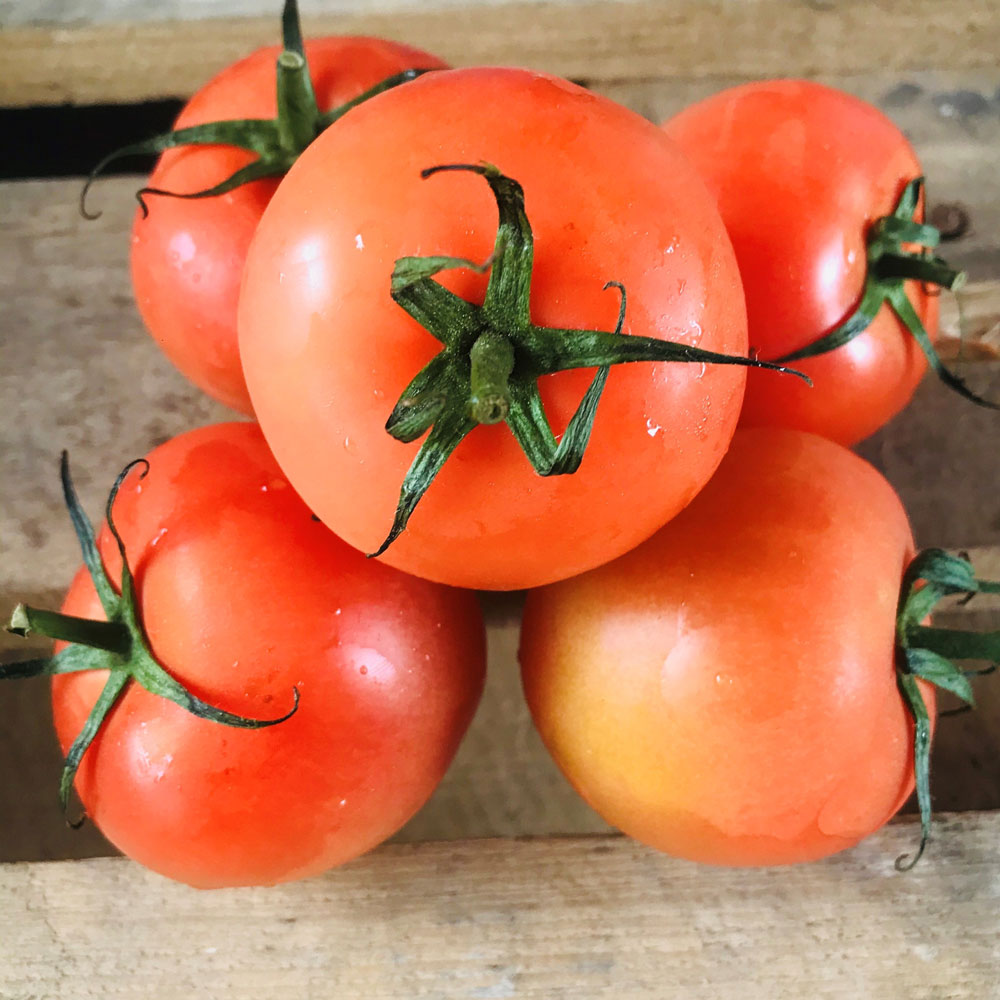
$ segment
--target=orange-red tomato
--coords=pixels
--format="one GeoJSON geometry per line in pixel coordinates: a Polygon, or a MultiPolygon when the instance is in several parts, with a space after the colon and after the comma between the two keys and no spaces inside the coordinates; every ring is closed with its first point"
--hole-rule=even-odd
{"type": "MultiPolygon", "coordinates": [[[[150,333],[174,364],[200,388],[234,409],[251,415],[252,411],[239,360],[236,326],[237,302],[243,265],[250,239],[281,178],[254,181],[217,197],[192,200],[148,196],[149,216],[136,213],[132,234],[131,270],[136,302],[150,333]]],[[[399,43],[364,37],[327,37],[304,43],[318,105],[324,111],[345,103],[386,78],[410,68],[442,68],[445,64],[432,55],[399,43]]],[[[175,122],[175,129],[227,119],[273,118],[276,112],[275,62],[281,50],[277,46],[260,49],[222,71],[192,97],[175,122]]],[[[253,154],[233,146],[184,146],[164,152],[149,179],[148,186],[176,192],[200,191],[214,186],[255,159],[253,154]]]]}
{"type": "MultiPolygon", "coordinates": [[[[390,279],[397,257],[440,254],[482,261],[492,254],[498,207],[480,176],[447,172],[422,181],[421,170],[441,163],[488,161],[522,184],[535,241],[531,310],[533,323],[562,328],[615,329],[620,297],[604,283],[618,280],[629,293],[624,331],[734,354],[746,352],[744,308],[735,261],[718,214],[701,181],[662,131],[621,106],[552,76],[511,69],[469,69],[430,74],[366,102],[318,139],[294,165],[266,211],[250,250],[240,302],[240,349],[254,408],[279,463],[313,510],[344,539],[366,552],[376,551],[392,524],[400,487],[420,443],[402,444],[384,431],[386,420],[407,384],[440,349],[440,344],[390,298],[390,279]]],[[[379,558],[408,572],[460,586],[509,590],[561,579],[615,557],[647,537],[686,504],[713,472],[728,445],[738,414],[745,378],[742,368],[642,362],[612,368],[582,464],[575,474],[540,478],[505,425],[478,426],[463,440],[430,487],[402,535],[379,558]]],[[[544,376],[539,385],[555,433],[563,431],[595,373],[592,368],[544,376]]],[[[467,269],[440,273],[440,283],[470,301],[482,303],[486,278],[467,269]]]]}
{"type": "MultiPolygon", "coordinates": [[[[316,521],[277,468],[255,424],[235,423],[203,428],[177,437],[150,453],[148,476],[129,473],[114,507],[115,520],[125,544],[151,649],[162,666],[200,698],[229,712],[262,719],[279,717],[291,707],[295,687],[301,694],[296,714],[267,729],[241,730],[197,717],[131,683],[84,757],[75,784],[89,815],[108,838],[128,855],[162,874],[201,887],[275,883],[320,872],[366,851],[398,829],[426,800],[445,771],[474,711],[483,685],[485,652],[481,616],[474,595],[422,581],[362,557],[316,521]]],[[[55,724],[64,753],[79,732],[107,677],[105,670],[55,676],[52,687],[55,724]]],[[[64,601],[64,612],[90,618],[104,618],[90,578],[81,569],[64,601]]],[[[98,544],[112,580],[121,578],[118,551],[105,525],[98,544]]]]}
{"type": "MultiPolygon", "coordinates": [[[[543,740],[575,788],[605,819],[647,844],[683,858],[722,864],[778,864],[814,859],[846,849],[881,826],[898,810],[913,788],[913,724],[896,682],[895,615],[903,572],[914,552],[910,530],[899,499],[881,475],[851,452],[821,437],[783,429],[739,430],[716,475],[688,508],[641,547],[590,573],[528,593],[520,649],[525,695],[543,740]]],[[[920,681],[924,698],[933,713],[933,692],[920,681]]]]}
{"type": "MultiPolygon", "coordinates": [[[[913,150],[899,129],[876,108],[846,93],[806,80],[775,80],[733,87],[687,108],[664,124],[665,131],[679,144],[714,193],[737,255],[746,297],[750,344],[763,359],[777,358],[801,348],[831,331],[852,313],[861,297],[866,271],[866,234],[871,223],[892,211],[906,183],[923,173],[913,150]]],[[[885,304],[866,331],[835,351],[793,363],[814,380],[813,389],[797,379],[774,379],[761,372],[749,372],[742,426],[788,426],[817,433],[848,445],[869,436],[906,405],[927,366],[917,342],[885,304]]],[[[938,298],[916,282],[908,282],[908,295],[932,338],[937,334],[938,298]]]]}

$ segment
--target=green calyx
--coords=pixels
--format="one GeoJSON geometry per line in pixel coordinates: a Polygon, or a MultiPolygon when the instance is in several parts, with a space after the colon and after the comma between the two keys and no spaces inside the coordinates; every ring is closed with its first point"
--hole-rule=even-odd
{"type": "Polygon", "coordinates": [[[196,192],[177,192],[151,187],[143,187],[136,194],[144,217],[149,214],[145,196],[156,195],[188,199],[200,199],[224,194],[243,185],[266,178],[283,176],[320,133],[352,109],[375,95],[414,79],[428,70],[414,67],[388,77],[355,98],[329,111],[321,111],[318,107],[305,55],[296,0],[285,0],[282,17],[283,50],[276,63],[277,115],[274,119],[243,119],[218,121],[169,131],[117,149],[102,159],[89,174],[80,196],[80,212],[86,219],[97,219],[101,214],[87,211],[86,199],[92,184],[111,163],[127,157],[153,155],[175,147],[190,145],[228,145],[256,154],[253,161],[216,185],[196,192]]]}
{"type": "Polygon", "coordinates": [[[920,318],[906,293],[905,281],[912,280],[952,291],[958,291],[965,283],[966,273],[955,270],[932,251],[940,243],[940,232],[934,227],[915,220],[925,179],[919,176],[906,185],[891,215],[881,217],[872,224],[867,235],[867,273],[860,302],[854,311],[832,331],[801,349],[776,359],[780,363],[787,363],[827,353],[844,345],[866,330],[884,305],[888,305],[915,339],[933,371],[946,386],[975,404],[992,409],[1000,409],[1000,405],[978,396],[941,361],[920,318]],[[915,244],[920,250],[906,249],[915,244]]]}
{"type": "Polygon", "coordinates": [[[54,656],[0,665],[0,680],[95,670],[108,671],[108,679],[84,726],[66,754],[60,785],[60,799],[65,812],[78,766],[111,710],[132,681],[151,693],[171,701],[197,717],[239,728],[257,729],[275,725],[289,719],[298,709],[299,692],[293,688],[293,708],[280,718],[260,720],[236,715],[202,701],[163,669],[153,656],[140,619],[136,593],[124,546],[113,519],[113,505],[124,478],[137,465],[144,466],[143,476],[149,469],[145,459],[130,463],[117,477],[106,504],[107,524],[118,546],[122,562],[121,593],[116,593],[99,555],[92,526],[81,507],[70,476],[67,454],[63,451],[60,472],[65,501],[82,550],[83,558],[107,619],[93,620],[18,605],[6,630],[22,637],[35,633],[71,644],[54,656]]]}
{"type": "Polygon", "coordinates": [[[489,164],[450,164],[424,169],[422,178],[449,171],[467,171],[485,178],[497,203],[499,219],[493,253],[484,265],[447,256],[406,257],[396,260],[391,282],[391,298],[443,345],[443,349],[416,375],[397,402],[386,423],[386,431],[401,442],[411,442],[428,433],[403,481],[392,529],[374,556],[382,554],[404,529],[418,502],[461,440],[478,425],[506,423],[534,469],[542,477],[576,472],[589,440],[596,411],[611,365],[629,362],[656,361],[741,365],[805,376],[777,364],[711,352],[681,343],[622,334],[626,312],[626,290],[618,281],[606,281],[604,289],[617,288],[621,301],[615,331],[540,327],[530,321],[530,302],[533,259],[533,234],[525,211],[524,193],[519,183],[489,164]],[[599,369],[558,442],[543,407],[537,384],[540,376],[587,366],[599,369]],[[433,279],[437,273],[459,267],[490,274],[483,304],[478,306],[459,297],[433,279]]]}
{"type": "Polygon", "coordinates": [[[1000,661],[1000,632],[974,632],[929,626],[922,624],[945,596],[959,594],[1000,593],[1000,583],[978,579],[968,559],[937,549],[926,549],[914,558],[903,577],[896,626],[897,660],[897,681],[914,721],[914,763],[917,795],[921,819],[921,840],[916,854],[900,856],[895,863],[898,870],[909,870],[919,860],[929,839],[932,813],[929,780],[929,763],[931,730],[929,713],[918,684],[918,678],[950,692],[970,706],[975,702],[969,677],[992,672],[1000,661]],[[962,669],[956,661],[987,661],[990,665],[984,669],[962,669]]]}

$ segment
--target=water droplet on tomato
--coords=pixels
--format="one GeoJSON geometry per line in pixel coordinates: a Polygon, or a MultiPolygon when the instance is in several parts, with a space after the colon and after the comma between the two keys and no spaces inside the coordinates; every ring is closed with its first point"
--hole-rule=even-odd
{"type": "Polygon", "coordinates": [[[362,665],[360,668],[359,672],[363,675],[367,675],[368,671],[368,667],[366,665],[362,665]]]}
{"type": "Polygon", "coordinates": [[[197,248],[194,240],[188,232],[180,231],[171,239],[168,252],[171,263],[187,263],[195,256],[197,248]]]}

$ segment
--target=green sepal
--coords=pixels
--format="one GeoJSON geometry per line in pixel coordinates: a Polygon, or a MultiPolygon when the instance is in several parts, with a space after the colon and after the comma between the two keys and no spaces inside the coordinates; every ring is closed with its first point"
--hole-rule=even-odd
{"type": "Polygon", "coordinates": [[[677,362],[750,367],[796,376],[811,386],[811,379],[802,373],[783,365],[740,355],[727,355],[676,342],[647,337],[590,330],[567,330],[535,327],[524,337],[522,364],[536,375],[550,374],[576,368],[639,362],[677,362]]]}
{"type": "Polygon", "coordinates": [[[906,667],[911,674],[955,695],[968,704],[974,705],[975,698],[971,685],[964,672],[949,659],[928,648],[912,647],[905,650],[906,667]]]}
{"type": "Polygon", "coordinates": [[[606,383],[609,368],[603,365],[597,372],[568,424],[561,440],[557,442],[543,408],[537,385],[532,383],[517,386],[512,396],[512,404],[506,421],[536,473],[544,477],[575,473],[580,466],[592,429],[597,406],[606,383]]]}
{"type": "Polygon", "coordinates": [[[118,608],[119,598],[108,576],[98,551],[92,526],[82,507],[70,475],[68,452],[63,450],[60,457],[60,479],[65,503],[80,546],[83,560],[108,620],[112,619],[118,608]]]}
{"type": "Polygon", "coordinates": [[[914,762],[915,782],[921,821],[921,836],[917,851],[912,855],[903,854],[896,858],[895,866],[898,871],[907,871],[913,868],[923,854],[931,833],[932,812],[929,777],[929,764],[931,737],[930,717],[920,689],[913,675],[899,671],[897,678],[899,687],[914,720],[914,762]]]}
{"type": "MultiPolygon", "coordinates": [[[[173,130],[124,146],[106,155],[90,172],[80,193],[79,208],[81,215],[88,220],[96,220],[102,213],[87,211],[86,200],[91,187],[108,166],[122,159],[159,154],[169,149],[187,145],[227,145],[256,153],[259,158],[249,165],[259,170],[281,154],[276,122],[270,118],[220,121],[173,130]]],[[[149,213],[143,198],[144,193],[192,198],[206,197],[232,189],[236,184],[226,187],[235,178],[246,173],[249,168],[244,168],[214,187],[191,193],[177,193],[154,188],[141,188],[136,195],[145,216],[149,213]]],[[[244,184],[265,174],[255,174],[240,182],[244,184]]]]}
{"type": "Polygon", "coordinates": [[[465,407],[453,405],[442,410],[406,474],[402,486],[393,524],[389,534],[377,551],[368,555],[375,557],[380,556],[403,530],[417,504],[439,471],[461,441],[477,424],[466,414],[465,407]]]}
{"type": "MultiPolygon", "coordinates": [[[[108,715],[125,690],[131,679],[127,671],[110,669],[105,686],[66,755],[60,779],[59,798],[64,814],[68,812],[69,798],[76,774],[84,755],[102,727],[108,715]]],[[[79,827],[83,821],[82,815],[78,820],[69,822],[72,827],[79,827]]]]}
{"type": "Polygon", "coordinates": [[[77,644],[71,644],[53,656],[0,664],[0,680],[22,679],[101,669],[107,669],[107,651],[77,644]]]}
{"type": "Polygon", "coordinates": [[[930,652],[949,661],[953,659],[966,660],[984,660],[1000,664],[1000,631],[976,632],[920,625],[911,625],[906,630],[907,641],[910,647],[918,647],[920,651],[930,652]]]}
{"type": "Polygon", "coordinates": [[[146,186],[138,190],[135,195],[144,218],[148,216],[149,209],[144,197],[154,195],[184,200],[195,200],[219,196],[237,188],[258,180],[282,176],[287,172],[293,160],[289,158],[276,158],[272,160],[259,159],[240,169],[219,183],[209,188],[193,192],[176,192],[165,189],[146,186]]]}
{"type": "Polygon", "coordinates": [[[462,356],[462,349],[470,350],[475,336],[482,328],[479,309],[429,277],[445,269],[465,267],[479,270],[478,265],[460,258],[433,257],[422,259],[407,256],[396,261],[391,281],[390,292],[392,299],[433,336],[448,348],[454,348],[456,356],[462,356]]]}
{"type": "Polygon", "coordinates": [[[373,555],[381,554],[405,527],[418,502],[461,439],[479,424],[506,423],[537,473],[543,476],[570,474],[578,469],[589,441],[598,404],[612,364],[640,361],[676,361],[690,363],[733,364],[801,375],[774,363],[716,353],[669,341],[625,335],[626,293],[620,282],[607,281],[603,288],[617,287],[622,297],[615,331],[548,328],[532,325],[530,303],[534,243],[521,185],[491,164],[455,163],[426,168],[420,175],[425,179],[444,172],[467,171],[486,179],[496,204],[498,221],[492,253],[483,266],[464,258],[439,255],[397,258],[390,283],[390,296],[444,348],[415,376],[392,410],[385,427],[392,436],[407,443],[430,431],[405,477],[390,534],[373,555]],[[570,369],[591,367],[598,369],[560,440],[555,438],[536,386],[540,376],[570,369]],[[482,306],[465,300],[434,280],[440,272],[458,267],[490,272],[482,306]]]}
{"type": "Polygon", "coordinates": [[[342,105],[324,112],[319,109],[306,59],[297,4],[296,0],[286,0],[282,13],[283,50],[276,61],[277,116],[272,119],[240,119],[218,121],[167,131],[147,139],[126,145],[105,156],[89,174],[80,195],[79,208],[84,218],[94,220],[101,215],[87,211],[86,199],[91,186],[110,164],[128,157],[153,155],[184,145],[228,145],[256,154],[256,159],[217,184],[195,192],[179,192],[146,186],[135,193],[144,217],[149,214],[145,196],[152,195],[188,199],[198,199],[218,196],[255,181],[284,175],[299,156],[324,129],[373,96],[414,79],[428,69],[413,68],[391,75],[342,105]]]}
{"type": "Polygon", "coordinates": [[[318,121],[319,131],[323,131],[356,107],[366,102],[371,98],[405,83],[410,82],[425,74],[435,70],[428,68],[409,68],[400,72],[389,76],[348,101],[320,115],[318,121]]]}
{"type": "Polygon", "coordinates": [[[67,454],[63,452],[59,468],[65,500],[90,574],[105,610],[106,621],[94,620],[17,605],[7,630],[18,635],[36,634],[71,643],[56,655],[0,665],[0,680],[54,675],[101,669],[109,673],[104,688],[67,754],[60,782],[60,800],[66,810],[75,774],[83,757],[130,682],[136,682],[156,696],[167,699],[197,717],[238,728],[259,729],[284,722],[298,710],[300,692],[293,687],[293,708],[282,717],[263,720],[241,716],[213,706],[193,694],[161,667],[153,655],[139,616],[138,601],[124,543],[113,517],[114,504],[125,477],[137,466],[141,466],[145,477],[150,465],[144,458],[128,464],[117,477],[108,497],[105,512],[106,522],[119,550],[122,566],[119,594],[114,591],[96,546],[93,529],[81,507],[70,474],[67,454]]]}
{"type": "Polygon", "coordinates": [[[447,384],[451,381],[459,381],[450,373],[451,359],[442,351],[434,357],[414,378],[396,404],[385,425],[387,432],[399,441],[408,442],[416,439],[426,432],[441,413],[447,401],[447,384]]]}
{"type": "Polygon", "coordinates": [[[930,716],[917,682],[918,678],[956,696],[968,705],[975,703],[969,676],[992,672],[992,666],[985,670],[961,669],[953,660],[986,660],[994,664],[1000,662],[1000,632],[977,633],[964,630],[939,628],[922,624],[944,596],[960,594],[1000,593],[1000,583],[979,579],[967,558],[938,549],[926,549],[915,556],[903,574],[896,620],[897,682],[914,722],[914,766],[916,789],[921,819],[921,839],[918,851],[911,857],[904,855],[897,859],[896,867],[901,870],[912,868],[922,855],[931,831],[932,807],[930,792],[930,716]]]}
{"type": "Polygon", "coordinates": [[[986,399],[973,392],[962,379],[944,365],[932,343],[930,338],[910,300],[906,295],[903,287],[900,285],[887,292],[886,300],[917,342],[926,358],[929,365],[941,382],[950,389],[969,401],[979,406],[1000,411],[1000,404],[986,399]]]}
{"type": "Polygon", "coordinates": [[[999,410],[1000,405],[973,393],[962,379],[944,365],[906,292],[905,281],[917,281],[956,292],[965,283],[966,274],[929,252],[940,243],[940,233],[934,226],[914,220],[925,179],[918,177],[906,184],[892,214],[879,218],[870,226],[867,236],[867,270],[861,297],[858,304],[848,317],[828,333],[798,350],[788,353],[777,359],[778,363],[788,363],[821,355],[840,348],[865,331],[884,306],[890,308],[917,342],[930,367],[946,386],[976,405],[999,410]],[[918,252],[906,248],[915,244],[921,247],[918,252]]]}
{"type": "Polygon", "coordinates": [[[786,354],[777,359],[781,363],[789,363],[824,354],[842,347],[866,330],[881,309],[885,301],[885,292],[880,283],[869,278],[865,283],[861,299],[853,312],[833,330],[822,337],[798,350],[786,354]]]}

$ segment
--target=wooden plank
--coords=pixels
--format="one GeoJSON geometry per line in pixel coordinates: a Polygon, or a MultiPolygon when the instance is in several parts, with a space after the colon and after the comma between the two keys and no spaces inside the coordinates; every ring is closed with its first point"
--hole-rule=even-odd
{"type": "Polygon", "coordinates": [[[121,860],[0,866],[0,995],[10,1000],[154,997],[158,1000],[295,997],[434,998],[503,998],[574,1000],[581,998],[716,1000],[734,995],[749,1000],[942,1000],[996,999],[1000,941],[1000,815],[967,814],[944,819],[924,860],[908,875],[895,872],[892,859],[911,848],[918,833],[913,821],[894,824],[854,850],[817,864],[781,869],[712,869],[667,858],[620,837],[389,846],[319,879],[276,888],[197,892],[168,882],[121,860]]]}
{"type": "MultiPolygon", "coordinates": [[[[305,15],[304,25],[310,34],[371,34],[404,40],[459,64],[527,65],[571,78],[597,81],[695,77],[890,73],[913,69],[994,67],[1000,46],[1000,22],[991,3],[960,0],[841,0],[838,4],[780,0],[676,0],[668,5],[654,0],[610,3],[593,1],[570,4],[527,2],[382,11],[377,10],[305,15]]],[[[254,18],[64,27],[11,28],[0,34],[0,63],[6,68],[0,84],[0,105],[124,102],[191,93],[209,75],[258,46],[275,42],[276,16],[254,18]]]]}
{"type": "Polygon", "coordinates": [[[963,290],[959,296],[943,297],[941,305],[940,339],[938,345],[938,355],[949,361],[957,359],[974,360],[995,360],[1000,358],[1000,281],[994,280],[973,285],[963,290]]]}
{"type": "MultiPolygon", "coordinates": [[[[60,447],[69,447],[85,508],[98,516],[113,472],[160,440],[199,424],[231,417],[227,410],[210,402],[173,370],[145,334],[131,300],[127,267],[128,233],[137,178],[108,179],[94,193],[94,206],[105,209],[99,222],[85,223],[76,212],[77,181],[24,182],[0,187],[0,300],[0,353],[0,452],[5,458],[0,487],[0,612],[20,598],[45,607],[56,604],[79,560],[76,544],[62,507],[55,465],[60,447]]],[[[594,832],[607,829],[563,780],[538,739],[522,699],[516,660],[519,602],[518,596],[485,598],[490,629],[489,674],[483,704],[450,772],[428,805],[399,836],[407,841],[472,836],[594,832]]],[[[922,543],[977,547],[975,559],[995,560],[985,571],[999,578],[1000,498],[997,489],[997,465],[983,443],[995,439],[997,415],[974,409],[928,380],[905,415],[863,447],[903,495],[922,543]]],[[[13,685],[0,701],[0,760],[6,761],[0,789],[0,858],[8,860],[88,856],[112,851],[92,827],[70,832],[62,822],[54,791],[59,759],[51,732],[44,681],[13,685]]],[[[984,679],[978,712],[949,720],[937,736],[936,792],[940,808],[1000,808],[1000,686],[984,679]]],[[[995,281],[965,289],[977,315],[1000,317],[1000,292],[995,281]]],[[[978,390],[1000,395],[1000,363],[960,365],[978,390]]],[[[1000,627],[997,608],[977,600],[964,613],[981,614],[980,627],[1000,627]]],[[[12,656],[23,648],[2,635],[0,650],[12,656]]],[[[955,313],[946,314],[945,326],[954,329],[955,313]]],[[[963,240],[950,246],[961,258],[963,240]]]]}

